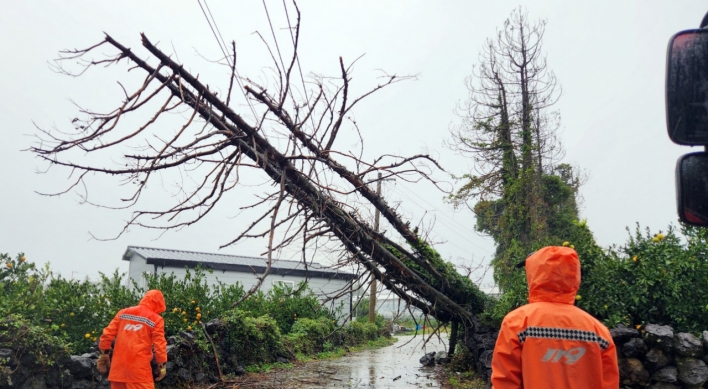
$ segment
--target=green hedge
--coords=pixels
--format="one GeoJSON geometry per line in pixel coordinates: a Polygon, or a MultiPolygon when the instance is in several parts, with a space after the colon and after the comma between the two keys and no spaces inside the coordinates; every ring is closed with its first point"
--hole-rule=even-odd
{"type": "Polygon", "coordinates": [[[337,326],[335,321],[325,317],[317,319],[311,319],[305,318],[297,320],[293,325],[291,331],[286,337],[286,341],[290,349],[294,352],[310,355],[325,351],[329,351],[334,347],[339,345],[334,334],[337,326]]]}
{"type": "Polygon", "coordinates": [[[674,228],[669,228],[666,233],[652,233],[647,229],[643,232],[639,225],[623,247],[610,250],[593,268],[586,276],[586,281],[581,288],[578,305],[611,326],[621,323],[626,325],[639,326],[647,323],[670,324],[680,331],[700,331],[708,329],[708,231],[704,229],[683,227],[680,235],[674,228]]]}
{"type": "Polygon", "coordinates": [[[351,325],[345,328],[344,334],[345,344],[349,346],[352,346],[363,343],[367,341],[377,339],[380,335],[381,328],[374,323],[356,321],[351,323],[351,325]]]}
{"type": "MultiPolygon", "coordinates": [[[[678,331],[700,331],[708,328],[708,230],[684,226],[678,231],[671,226],[664,232],[653,233],[648,229],[642,230],[638,225],[634,231],[629,231],[629,238],[624,245],[603,250],[596,244],[585,223],[576,223],[579,233],[570,234],[565,242],[550,242],[557,245],[573,245],[580,255],[582,273],[582,281],[576,304],[611,327],[621,324],[637,327],[647,323],[666,324],[674,326],[678,331]]],[[[485,318],[489,321],[498,324],[507,312],[525,303],[528,296],[525,273],[521,270],[510,276],[507,282],[509,287],[498,301],[485,312],[485,318]]]]}
{"type": "Polygon", "coordinates": [[[222,320],[226,326],[227,341],[229,353],[236,355],[240,363],[246,366],[262,363],[269,363],[275,361],[278,356],[283,354],[283,346],[281,332],[276,322],[272,317],[265,315],[257,317],[253,317],[247,312],[239,310],[228,312],[222,320]]]}
{"type": "MultiPolygon", "coordinates": [[[[147,288],[141,288],[134,284],[127,286],[126,276],[117,271],[109,276],[101,273],[98,281],[67,279],[50,271],[48,265],[39,269],[21,253],[14,258],[6,254],[0,254],[0,318],[15,314],[65,340],[72,352],[78,354],[85,352],[94,345],[102,330],[110,321],[119,309],[137,304],[147,289],[160,289],[165,297],[167,310],[164,314],[166,334],[170,336],[185,330],[196,330],[202,322],[233,315],[231,305],[245,294],[240,284],[229,285],[222,283],[212,286],[208,285],[206,279],[207,270],[200,268],[188,270],[183,278],[179,278],[172,274],[145,274],[147,288]]],[[[296,320],[324,318],[328,321],[337,320],[339,312],[331,312],[320,304],[304,282],[293,289],[286,287],[275,287],[266,293],[260,291],[241,303],[238,309],[249,317],[260,320],[267,315],[282,334],[289,333],[296,320]]]]}

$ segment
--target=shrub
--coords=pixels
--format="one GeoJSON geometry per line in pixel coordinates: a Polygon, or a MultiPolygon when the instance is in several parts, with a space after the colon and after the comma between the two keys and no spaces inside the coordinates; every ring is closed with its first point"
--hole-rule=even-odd
{"type": "Polygon", "coordinates": [[[608,253],[602,262],[596,264],[580,291],[581,298],[578,305],[611,326],[621,323],[627,325],[634,326],[646,323],[669,324],[681,331],[698,331],[708,328],[708,230],[683,226],[682,231],[685,241],[678,236],[675,229],[670,227],[666,233],[652,234],[647,228],[643,234],[638,226],[624,246],[608,253]]]}
{"type": "Polygon", "coordinates": [[[10,348],[14,351],[16,355],[29,355],[32,363],[42,367],[48,367],[54,365],[58,358],[68,358],[68,348],[63,339],[54,335],[45,328],[33,325],[25,319],[17,315],[10,315],[0,319],[0,343],[5,347],[10,348]]]}
{"type": "Polygon", "coordinates": [[[369,315],[370,303],[370,298],[366,297],[361,299],[355,304],[356,306],[354,316],[358,321],[364,319],[364,318],[368,320],[369,315]]]}
{"type": "MultiPolygon", "coordinates": [[[[68,279],[52,273],[47,266],[39,269],[20,253],[14,259],[5,254],[0,254],[0,318],[15,314],[67,341],[72,353],[84,353],[95,344],[103,329],[120,309],[137,304],[147,289],[160,289],[165,297],[167,309],[164,314],[166,334],[170,336],[185,330],[195,329],[203,322],[229,315],[232,311],[231,305],[245,294],[240,284],[229,285],[222,283],[210,286],[206,280],[206,270],[201,268],[187,269],[186,276],[180,279],[173,274],[145,274],[146,287],[142,288],[135,284],[129,285],[125,275],[115,272],[109,276],[101,274],[98,282],[68,279]]],[[[311,319],[326,318],[327,323],[336,320],[335,314],[323,307],[304,282],[294,290],[287,287],[275,287],[267,293],[259,291],[242,303],[238,308],[249,316],[261,321],[253,325],[263,326],[262,317],[268,315],[281,333],[288,333],[297,319],[311,319]]]]}
{"type": "MultiPolygon", "coordinates": [[[[639,225],[624,246],[603,250],[596,244],[584,222],[577,222],[575,230],[570,233],[566,241],[578,251],[581,263],[582,281],[576,304],[611,327],[621,324],[635,326],[646,323],[669,324],[681,331],[696,331],[708,328],[708,229],[682,227],[683,240],[672,226],[664,233],[651,233],[647,228],[643,233],[639,225]]],[[[504,315],[527,301],[528,290],[524,271],[520,270],[507,281],[508,288],[498,301],[486,310],[483,317],[493,324],[499,324],[504,315]]],[[[560,245],[564,242],[553,242],[549,244],[560,245]]]]}
{"type": "Polygon", "coordinates": [[[316,319],[303,318],[296,321],[292,326],[291,332],[286,337],[288,345],[294,352],[305,354],[314,354],[324,351],[330,351],[324,349],[325,343],[330,341],[330,349],[333,345],[329,339],[334,333],[336,329],[336,325],[335,320],[323,317],[316,319]]]}
{"type": "Polygon", "coordinates": [[[14,261],[6,254],[1,254],[0,259],[5,265],[0,272],[0,314],[3,318],[8,315],[18,315],[37,327],[41,326],[56,336],[66,339],[72,352],[84,352],[95,343],[103,327],[124,304],[133,305],[137,300],[137,296],[130,289],[120,286],[124,277],[115,272],[111,278],[101,274],[101,283],[92,283],[87,280],[71,280],[52,274],[47,267],[39,270],[20,253],[14,261]]]}
{"type": "MultiPolygon", "coordinates": [[[[375,323],[377,327],[382,328],[386,325],[386,320],[382,314],[376,313],[375,316],[375,323]]],[[[367,310],[367,315],[357,317],[355,321],[361,323],[368,323],[369,321],[368,311],[367,310]]]]}
{"type": "Polygon", "coordinates": [[[186,274],[183,278],[179,278],[173,274],[144,274],[146,281],[147,288],[141,288],[133,283],[133,287],[141,297],[148,289],[158,289],[162,291],[167,308],[163,316],[165,320],[165,328],[167,336],[176,334],[180,331],[195,328],[203,322],[220,317],[231,309],[231,304],[241,298],[244,292],[240,284],[227,285],[221,282],[212,287],[207,284],[206,277],[207,270],[199,267],[192,270],[186,268],[186,274]]]}
{"type": "MultiPolygon", "coordinates": [[[[262,306],[260,310],[263,314],[267,314],[275,319],[282,333],[289,333],[294,325],[302,319],[318,319],[323,318],[326,323],[336,319],[336,312],[332,312],[321,304],[308,288],[306,283],[302,283],[294,289],[288,286],[282,286],[275,285],[262,299],[262,306]]],[[[248,304],[243,309],[248,309],[248,304]]]]}
{"type": "Polygon", "coordinates": [[[497,327],[499,327],[505,315],[515,309],[527,303],[528,293],[528,287],[524,271],[520,271],[512,274],[507,279],[507,289],[498,299],[494,300],[490,299],[484,312],[480,315],[480,319],[485,323],[497,327]]]}
{"type": "Polygon", "coordinates": [[[379,327],[374,323],[354,321],[350,323],[350,325],[344,328],[344,340],[347,346],[353,346],[364,343],[370,340],[376,340],[379,336],[379,327]]]}
{"type": "Polygon", "coordinates": [[[225,324],[227,337],[225,340],[228,345],[229,353],[237,356],[239,362],[244,365],[250,365],[262,363],[269,363],[275,361],[278,355],[283,354],[283,347],[281,333],[274,319],[266,315],[258,317],[252,317],[246,312],[239,310],[234,310],[227,313],[222,320],[225,324]]]}
{"type": "Polygon", "coordinates": [[[7,254],[0,254],[0,292],[2,295],[0,299],[0,313],[3,317],[12,314],[17,314],[23,317],[32,317],[43,316],[42,312],[38,314],[34,310],[41,311],[44,300],[44,290],[43,286],[49,275],[48,269],[37,269],[34,264],[26,260],[24,254],[20,253],[14,260],[7,254]]]}
{"type": "Polygon", "coordinates": [[[451,356],[450,361],[448,368],[454,372],[461,372],[472,371],[474,368],[473,361],[473,357],[466,345],[463,344],[463,342],[458,342],[455,348],[455,353],[451,356]]]}

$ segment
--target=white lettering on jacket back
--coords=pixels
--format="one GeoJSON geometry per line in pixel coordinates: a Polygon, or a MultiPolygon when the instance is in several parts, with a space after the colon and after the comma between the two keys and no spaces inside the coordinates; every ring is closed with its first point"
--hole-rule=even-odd
{"type": "Polygon", "coordinates": [[[569,350],[548,349],[541,361],[546,362],[558,363],[562,358],[565,358],[564,363],[569,364],[574,364],[585,354],[586,350],[584,347],[577,347],[569,350]]]}

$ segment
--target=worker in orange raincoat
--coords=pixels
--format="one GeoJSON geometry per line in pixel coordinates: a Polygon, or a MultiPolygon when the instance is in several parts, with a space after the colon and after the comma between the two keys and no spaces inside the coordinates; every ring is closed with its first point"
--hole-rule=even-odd
{"type": "Polygon", "coordinates": [[[617,389],[619,385],[619,375],[616,349],[608,329],[589,314],[574,305],[581,280],[580,264],[577,253],[571,247],[543,247],[531,255],[516,267],[525,266],[529,290],[529,303],[507,314],[503,321],[493,354],[491,383],[494,389],[531,388],[617,389]]]}
{"type": "Polygon", "coordinates": [[[110,323],[103,331],[99,344],[101,354],[97,362],[97,369],[104,374],[110,369],[108,379],[111,383],[111,389],[154,389],[154,384],[152,370],[150,363],[153,358],[153,348],[155,353],[155,358],[158,364],[159,375],[154,381],[159,381],[165,377],[167,357],[164,329],[164,320],[159,314],[167,310],[164,298],[160,290],[149,290],[137,306],[126,308],[119,311],[110,323]],[[109,351],[115,339],[112,362],[110,359],[109,351]]]}

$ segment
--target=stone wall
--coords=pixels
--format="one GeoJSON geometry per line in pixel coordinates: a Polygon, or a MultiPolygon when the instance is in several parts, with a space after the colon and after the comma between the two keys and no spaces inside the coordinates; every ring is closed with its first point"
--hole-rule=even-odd
{"type": "Polygon", "coordinates": [[[479,377],[489,383],[491,376],[491,364],[493,351],[499,331],[498,329],[480,322],[476,316],[471,326],[465,329],[464,343],[471,355],[473,368],[479,377]]]}
{"type": "Polygon", "coordinates": [[[708,380],[708,367],[705,362],[708,348],[708,331],[704,331],[700,338],[688,333],[676,333],[671,327],[648,324],[641,331],[633,328],[619,327],[611,330],[612,336],[618,351],[622,387],[633,388],[647,387],[655,389],[690,388],[702,387],[708,380]]]}
{"type": "MultiPolygon", "coordinates": [[[[240,375],[245,373],[244,363],[254,363],[254,357],[260,363],[287,363],[295,359],[295,352],[298,348],[296,342],[283,338],[274,339],[276,348],[261,347],[257,353],[244,347],[244,337],[250,338],[251,343],[258,342],[257,335],[267,333],[267,327],[252,327],[258,334],[234,331],[234,326],[245,326],[242,321],[232,321],[215,319],[205,324],[205,332],[209,335],[209,339],[197,332],[183,331],[177,336],[167,337],[167,376],[156,387],[161,388],[190,387],[194,384],[207,384],[219,382],[219,373],[212,346],[216,348],[219,356],[219,366],[223,375],[240,375]]],[[[110,386],[105,376],[98,373],[95,366],[99,353],[95,346],[88,354],[70,356],[57,339],[43,335],[41,330],[34,332],[40,336],[31,337],[17,334],[31,334],[33,330],[30,326],[11,320],[0,320],[0,389],[106,389],[110,386]]],[[[336,346],[353,346],[391,332],[391,327],[379,328],[377,332],[367,334],[355,332],[370,324],[359,325],[355,324],[331,335],[330,340],[336,346]]],[[[316,347],[309,347],[311,352],[319,352],[325,341],[317,336],[324,336],[316,321],[309,320],[316,325],[309,329],[316,332],[298,332],[304,342],[317,343],[316,347]]],[[[271,320],[273,335],[280,336],[275,322],[271,320]]],[[[153,375],[157,375],[155,363],[153,375]]],[[[310,319],[303,319],[297,323],[305,322],[310,319]]]]}
{"type": "MultiPolygon", "coordinates": [[[[43,350],[38,352],[8,342],[0,345],[0,389],[108,389],[110,385],[106,378],[95,369],[99,353],[95,347],[92,352],[81,355],[70,355],[49,343],[38,346],[43,350]]],[[[183,332],[178,336],[172,336],[167,339],[168,362],[166,366],[168,373],[164,380],[157,385],[158,388],[173,388],[181,384],[218,383],[218,372],[212,351],[199,344],[193,332],[183,332]]],[[[222,354],[221,367],[224,374],[242,374],[246,371],[235,356],[224,351],[231,347],[223,340],[215,344],[222,354]]],[[[224,329],[219,321],[215,320],[207,324],[207,331],[217,338],[224,329]]],[[[284,363],[288,359],[278,359],[284,363]]]]}
{"type": "MultiPolygon", "coordinates": [[[[705,387],[708,380],[708,331],[704,331],[700,338],[690,333],[677,333],[669,326],[649,324],[640,330],[626,327],[618,327],[611,330],[611,334],[617,349],[621,388],[677,389],[682,388],[696,388],[705,387]]],[[[473,326],[467,329],[465,344],[471,353],[473,366],[479,377],[489,382],[491,375],[491,362],[494,347],[499,330],[475,321],[473,326]]]]}

